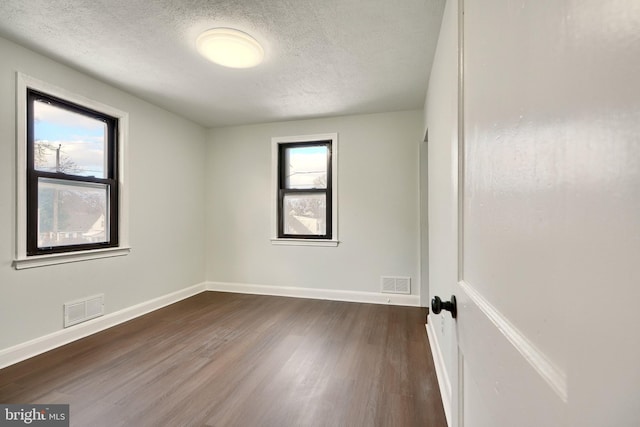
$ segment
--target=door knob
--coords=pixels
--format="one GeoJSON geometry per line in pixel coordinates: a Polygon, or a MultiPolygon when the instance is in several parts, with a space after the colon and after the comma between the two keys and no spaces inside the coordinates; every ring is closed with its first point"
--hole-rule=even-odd
{"type": "Polygon", "coordinates": [[[435,314],[439,314],[443,310],[451,312],[452,318],[457,318],[457,307],[456,298],[453,294],[451,297],[451,301],[442,301],[440,297],[436,296],[432,298],[431,304],[432,312],[435,314]]]}

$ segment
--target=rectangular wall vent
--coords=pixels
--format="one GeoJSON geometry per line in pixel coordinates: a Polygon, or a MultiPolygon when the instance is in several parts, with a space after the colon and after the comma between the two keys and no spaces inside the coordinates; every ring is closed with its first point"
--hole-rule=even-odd
{"type": "Polygon", "coordinates": [[[85,299],[69,302],[64,304],[64,328],[104,315],[104,294],[93,296],[85,299]]]}
{"type": "Polygon", "coordinates": [[[410,281],[411,281],[410,277],[403,277],[381,276],[382,293],[411,294],[410,281]]]}

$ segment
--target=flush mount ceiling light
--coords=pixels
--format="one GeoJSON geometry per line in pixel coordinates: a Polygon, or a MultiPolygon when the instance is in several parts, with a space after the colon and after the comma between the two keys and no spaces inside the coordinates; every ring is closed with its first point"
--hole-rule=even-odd
{"type": "Polygon", "coordinates": [[[226,67],[237,68],[248,68],[256,66],[261,63],[264,57],[264,51],[261,45],[251,36],[241,31],[229,28],[215,28],[204,32],[198,37],[196,42],[197,50],[206,58],[215,63],[226,67]]]}

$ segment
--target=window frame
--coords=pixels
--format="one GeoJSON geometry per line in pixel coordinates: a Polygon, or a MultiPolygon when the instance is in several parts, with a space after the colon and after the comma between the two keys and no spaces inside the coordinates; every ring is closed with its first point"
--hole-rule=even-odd
{"type": "Polygon", "coordinates": [[[118,247],[118,197],[117,166],[118,154],[117,149],[118,119],[108,115],[31,88],[27,88],[27,236],[27,256],[31,256],[118,247]],[[66,173],[58,171],[52,172],[37,170],[35,163],[35,124],[34,110],[35,102],[45,102],[52,106],[103,122],[106,126],[105,178],[90,177],[66,173]],[[108,219],[107,223],[108,237],[106,242],[100,242],[42,247],[38,246],[38,218],[40,179],[46,179],[60,182],[80,185],[85,184],[103,184],[107,189],[107,211],[108,219]]]}
{"type": "Polygon", "coordinates": [[[116,256],[127,255],[130,251],[128,240],[128,193],[124,178],[127,165],[126,143],[128,135],[128,114],[122,111],[18,72],[16,88],[16,122],[17,167],[16,252],[14,267],[19,269],[116,256]],[[106,163],[105,178],[99,178],[36,170],[34,159],[34,130],[32,124],[34,99],[43,99],[58,107],[94,118],[110,120],[113,125],[113,133],[109,133],[107,143],[108,147],[106,155],[111,157],[106,163]],[[37,226],[38,178],[51,179],[62,183],[66,182],[91,185],[106,185],[112,193],[108,196],[108,214],[110,218],[108,242],[71,245],[46,248],[37,248],[37,226]]]}
{"type": "Polygon", "coordinates": [[[272,234],[271,243],[277,245],[322,246],[337,246],[339,242],[338,236],[338,133],[321,134],[272,138],[272,186],[273,190],[272,197],[272,234]],[[289,189],[284,186],[286,168],[282,167],[285,153],[287,148],[310,146],[319,146],[327,144],[329,151],[327,162],[327,189],[289,189]],[[306,194],[313,193],[326,194],[326,212],[327,218],[325,235],[293,235],[284,233],[284,218],[282,210],[285,195],[298,193],[306,194]]]}

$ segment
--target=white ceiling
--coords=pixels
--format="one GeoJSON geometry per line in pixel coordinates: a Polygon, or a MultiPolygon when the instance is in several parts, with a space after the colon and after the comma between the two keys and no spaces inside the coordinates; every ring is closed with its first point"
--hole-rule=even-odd
{"type": "Polygon", "coordinates": [[[422,108],[445,0],[1,0],[0,5],[0,35],[47,55],[162,107],[209,127],[350,114],[381,112],[422,108]],[[209,62],[197,54],[194,40],[203,31],[215,27],[233,27],[251,34],[265,47],[266,61],[254,69],[228,69],[209,62]]]}

